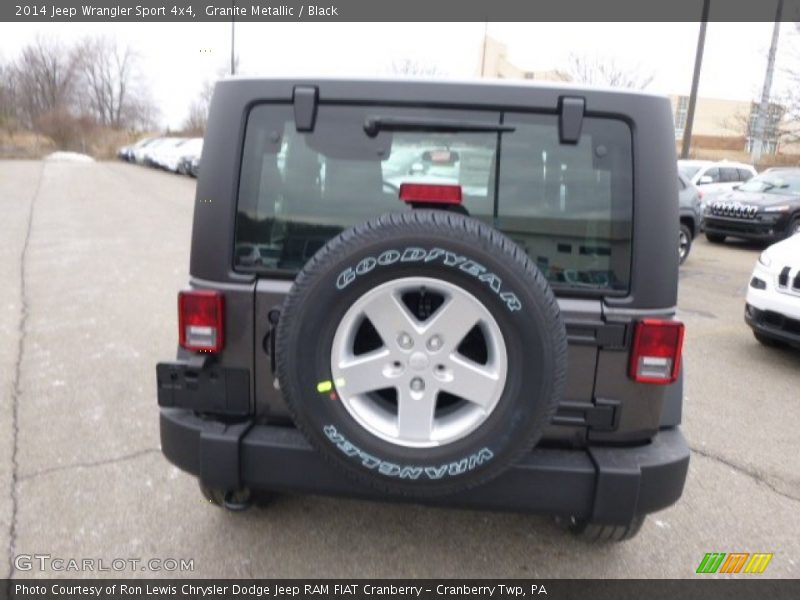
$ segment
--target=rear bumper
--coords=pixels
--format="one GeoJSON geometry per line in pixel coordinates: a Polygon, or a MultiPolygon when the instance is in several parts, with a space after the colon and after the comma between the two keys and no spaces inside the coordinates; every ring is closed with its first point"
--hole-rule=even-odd
{"type": "MultiPolygon", "coordinates": [[[[679,428],[661,430],[645,447],[592,447],[582,450],[536,448],[516,464],[491,482],[458,494],[422,500],[428,504],[495,510],[506,510],[572,516],[608,524],[626,524],[632,517],[657,511],[675,503],[682,493],[689,463],[689,448],[679,428]]],[[[161,408],[160,421],[162,451],[170,462],[214,487],[228,490],[242,487],[399,501],[409,499],[385,495],[344,477],[311,447],[299,431],[293,428],[254,424],[249,421],[230,424],[204,419],[185,409],[161,408]]]]}

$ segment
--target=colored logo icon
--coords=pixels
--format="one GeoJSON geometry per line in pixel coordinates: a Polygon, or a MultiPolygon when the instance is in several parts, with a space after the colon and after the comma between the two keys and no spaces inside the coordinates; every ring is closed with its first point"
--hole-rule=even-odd
{"type": "Polygon", "coordinates": [[[763,573],[773,557],[773,553],[706,553],[697,568],[695,573],[702,574],[735,574],[739,573],[754,574],[758,574],[763,573]]]}

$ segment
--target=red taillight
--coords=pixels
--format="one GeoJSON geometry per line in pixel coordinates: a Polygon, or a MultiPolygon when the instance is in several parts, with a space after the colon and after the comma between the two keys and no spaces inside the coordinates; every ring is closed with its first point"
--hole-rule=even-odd
{"type": "Polygon", "coordinates": [[[630,366],[630,375],[635,381],[643,383],[666,384],[672,383],[677,379],[680,367],[684,329],[683,323],[677,321],[650,319],[645,319],[638,322],[635,329],[630,366]]]}
{"type": "Polygon", "coordinates": [[[449,204],[455,205],[462,203],[462,190],[460,185],[436,184],[402,183],[399,192],[399,197],[403,202],[414,203],[449,204]]]}
{"type": "Polygon", "coordinates": [[[182,347],[188,350],[206,352],[219,352],[223,346],[223,297],[221,293],[209,290],[192,290],[180,292],[178,297],[179,313],[179,340],[182,347]]]}

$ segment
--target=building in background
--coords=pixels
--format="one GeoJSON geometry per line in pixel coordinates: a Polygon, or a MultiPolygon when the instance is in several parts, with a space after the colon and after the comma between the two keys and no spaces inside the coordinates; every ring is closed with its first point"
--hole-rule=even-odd
{"type": "MultiPolygon", "coordinates": [[[[752,145],[752,133],[758,108],[758,102],[698,97],[695,112],[692,146],[695,150],[750,152],[752,145]]],[[[779,153],[788,154],[800,154],[800,149],[796,144],[781,144],[781,133],[785,128],[784,117],[786,112],[784,107],[777,103],[771,103],[769,107],[763,150],[764,154],[774,155],[779,153]]],[[[670,99],[673,110],[676,142],[681,145],[686,124],[689,97],[684,95],[671,95],[670,99]]]]}
{"type": "Polygon", "coordinates": [[[501,79],[517,79],[565,82],[565,76],[554,70],[548,71],[535,71],[525,70],[510,62],[507,57],[507,49],[505,44],[485,35],[481,49],[481,53],[476,74],[481,77],[501,79]]]}
{"type": "MultiPolygon", "coordinates": [[[[752,135],[758,106],[758,102],[698,97],[693,128],[691,155],[696,158],[719,159],[725,158],[749,162],[753,139],[752,135]]],[[[557,82],[571,82],[569,75],[559,70],[537,71],[523,69],[509,60],[506,44],[485,35],[475,74],[481,77],[500,79],[518,79],[557,82]]],[[[800,139],[800,124],[789,123],[786,108],[778,103],[771,103],[769,109],[763,151],[765,164],[796,164],[800,159],[800,142],[788,138],[800,139]],[[786,136],[787,131],[796,132],[791,136],[786,136]]],[[[686,123],[689,97],[685,95],[670,95],[675,126],[676,147],[681,148],[686,123]]]]}

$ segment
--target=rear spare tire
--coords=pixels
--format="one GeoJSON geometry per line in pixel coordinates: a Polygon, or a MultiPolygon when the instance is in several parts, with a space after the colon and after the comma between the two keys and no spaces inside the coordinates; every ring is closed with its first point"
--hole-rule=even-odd
{"type": "Polygon", "coordinates": [[[566,373],[567,338],[556,300],[544,276],[517,245],[495,230],[471,218],[443,211],[417,210],[386,215],[343,232],[320,250],[302,270],[285,302],[278,326],[276,345],[277,376],[296,424],[323,455],[359,481],[389,492],[418,496],[452,493],[484,482],[499,474],[538,442],[559,402],[566,373]]]}

